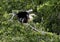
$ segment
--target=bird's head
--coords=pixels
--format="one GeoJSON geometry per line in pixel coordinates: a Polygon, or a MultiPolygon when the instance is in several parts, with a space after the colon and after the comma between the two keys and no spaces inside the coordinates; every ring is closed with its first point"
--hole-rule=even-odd
{"type": "Polygon", "coordinates": [[[33,18],[37,16],[36,15],[32,13],[33,14],[29,14],[29,21],[33,21],[35,19],[33,18]]]}

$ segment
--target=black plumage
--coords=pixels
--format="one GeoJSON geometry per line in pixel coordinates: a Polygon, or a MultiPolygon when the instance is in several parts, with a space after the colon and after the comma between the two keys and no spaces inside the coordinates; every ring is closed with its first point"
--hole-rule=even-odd
{"type": "Polygon", "coordinates": [[[18,12],[17,14],[18,20],[22,23],[27,23],[29,18],[29,13],[27,12],[18,12]]]}

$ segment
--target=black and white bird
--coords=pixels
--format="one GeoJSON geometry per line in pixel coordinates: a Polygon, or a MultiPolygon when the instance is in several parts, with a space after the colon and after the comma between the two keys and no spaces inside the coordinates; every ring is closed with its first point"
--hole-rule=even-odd
{"type": "Polygon", "coordinates": [[[33,16],[37,16],[34,14],[29,14],[34,10],[31,9],[27,11],[18,12],[18,13],[13,12],[12,15],[11,19],[9,20],[12,20],[14,16],[18,16],[17,17],[19,21],[19,22],[23,23],[27,23],[28,21],[32,21],[33,20],[33,16]]]}

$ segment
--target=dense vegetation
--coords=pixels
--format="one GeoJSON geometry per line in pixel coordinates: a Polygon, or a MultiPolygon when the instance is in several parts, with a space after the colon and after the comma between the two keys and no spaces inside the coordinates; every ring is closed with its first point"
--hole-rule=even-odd
{"type": "Polygon", "coordinates": [[[60,42],[60,0],[0,0],[0,42],[60,42]],[[29,23],[30,24],[35,27],[37,28],[35,29],[37,29],[41,32],[37,32],[31,29],[31,27],[27,25],[27,26],[24,25],[18,22],[16,17],[14,17],[13,21],[9,22],[11,21],[7,21],[10,19],[11,15],[8,14],[12,12],[12,10],[18,11],[16,10],[28,10],[29,9],[33,9],[33,14],[34,12],[37,16],[33,19],[35,20],[29,23]]]}

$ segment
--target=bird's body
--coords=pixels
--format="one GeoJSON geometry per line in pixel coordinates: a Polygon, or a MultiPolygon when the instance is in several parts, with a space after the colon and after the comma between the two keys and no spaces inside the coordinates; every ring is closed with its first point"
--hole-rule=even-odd
{"type": "Polygon", "coordinates": [[[27,23],[29,18],[29,13],[25,12],[21,12],[17,13],[18,20],[23,23],[27,23]]]}
{"type": "Polygon", "coordinates": [[[34,16],[37,16],[34,14],[30,14],[32,10],[31,8],[30,10],[26,11],[22,11],[17,13],[13,12],[12,15],[13,15],[10,20],[12,20],[14,16],[17,16],[17,19],[20,21],[18,22],[24,23],[28,23],[28,21],[32,21],[34,16]]]}

